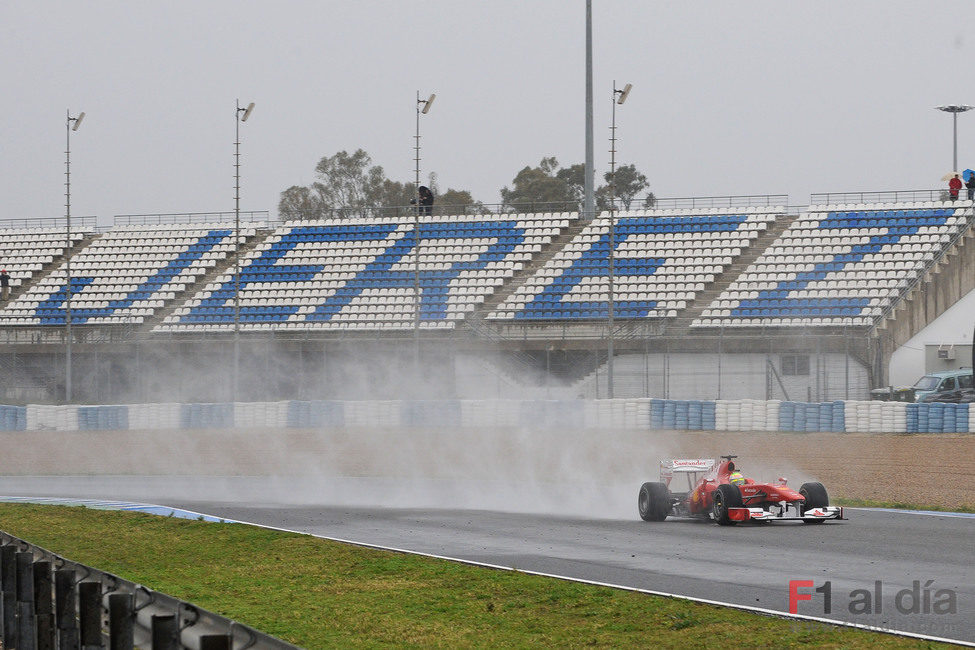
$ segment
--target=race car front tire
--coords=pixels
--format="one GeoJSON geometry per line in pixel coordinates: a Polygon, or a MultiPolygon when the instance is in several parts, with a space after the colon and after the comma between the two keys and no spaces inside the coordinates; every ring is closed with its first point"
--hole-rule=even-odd
{"type": "Polygon", "coordinates": [[[669,490],[665,484],[660,482],[647,482],[642,485],[639,493],[638,502],[639,514],[644,521],[664,521],[671,510],[671,499],[669,490]]]}
{"type": "MultiPolygon", "coordinates": [[[[819,482],[810,482],[802,484],[798,492],[804,497],[805,501],[804,505],[802,509],[804,514],[805,510],[816,508],[827,507],[829,503],[828,495],[825,487],[819,482]]],[[[803,520],[803,523],[812,524],[821,524],[825,520],[819,519],[812,520],[803,520]]]]}
{"type": "Polygon", "coordinates": [[[742,507],[742,501],[741,492],[737,486],[728,484],[719,484],[712,493],[712,512],[715,522],[720,525],[727,526],[734,525],[738,522],[730,519],[729,514],[729,508],[742,507]]]}

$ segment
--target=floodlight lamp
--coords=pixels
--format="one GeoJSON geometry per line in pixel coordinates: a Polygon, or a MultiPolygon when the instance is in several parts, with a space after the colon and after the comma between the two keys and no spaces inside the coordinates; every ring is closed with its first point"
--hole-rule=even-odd
{"type": "Polygon", "coordinates": [[[74,123],[71,130],[73,131],[77,131],[82,121],[85,116],[85,112],[80,112],[77,118],[73,118],[74,123]]]}
{"type": "Polygon", "coordinates": [[[243,114],[241,118],[241,122],[246,122],[249,117],[254,109],[255,103],[251,102],[245,109],[237,109],[239,110],[243,110],[243,114]]]}
{"type": "Polygon", "coordinates": [[[944,112],[955,113],[960,113],[972,110],[975,106],[966,105],[960,104],[953,104],[949,105],[938,106],[934,108],[944,112]]]}
{"type": "Polygon", "coordinates": [[[619,94],[619,98],[617,100],[617,104],[622,105],[627,98],[632,88],[632,84],[627,83],[623,89],[616,91],[619,94]]]}
{"type": "Polygon", "coordinates": [[[436,93],[430,95],[428,99],[424,102],[422,102],[424,105],[421,111],[422,114],[427,114],[429,111],[436,96],[436,93]]]}

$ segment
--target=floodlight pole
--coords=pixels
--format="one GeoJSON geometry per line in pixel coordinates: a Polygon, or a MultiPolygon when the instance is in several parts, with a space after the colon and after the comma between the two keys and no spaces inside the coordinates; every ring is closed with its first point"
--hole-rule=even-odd
{"type": "Polygon", "coordinates": [[[623,90],[617,90],[614,79],[612,98],[611,146],[610,175],[610,217],[608,267],[608,298],[607,387],[607,394],[610,399],[614,398],[614,344],[615,334],[614,330],[615,296],[615,255],[616,201],[615,168],[616,138],[616,105],[624,103],[631,87],[629,83],[623,90]]]}
{"type": "Polygon", "coordinates": [[[593,105],[592,39],[592,0],[586,0],[586,101],[585,138],[584,198],[584,218],[588,220],[595,217],[594,186],[593,105]]]}
{"type": "Polygon", "coordinates": [[[420,363],[420,333],[421,311],[420,260],[420,251],[421,235],[420,218],[421,208],[419,192],[420,182],[420,115],[428,113],[436,95],[432,93],[428,99],[421,99],[417,89],[415,106],[416,114],[415,145],[414,144],[415,156],[414,219],[414,325],[413,329],[414,337],[414,363],[415,377],[419,379],[420,363]]]}
{"type": "Polygon", "coordinates": [[[234,164],[235,172],[235,214],[234,247],[235,266],[234,281],[234,324],[233,347],[233,402],[238,402],[239,392],[240,324],[240,305],[239,301],[240,279],[240,260],[239,256],[240,240],[240,124],[248,119],[253,109],[255,103],[251,103],[246,107],[241,107],[237,98],[235,113],[235,160],[234,164]]]}
{"type": "Polygon", "coordinates": [[[958,149],[957,126],[957,118],[959,113],[966,112],[975,108],[975,106],[965,105],[946,105],[935,107],[938,110],[953,114],[953,160],[952,171],[958,171],[958,149]]]}
{"type": "Polygon", "coordinates": [[[66,113],[66,155],[65,188],[66,244],[65,255],[66,277],[65,315],[65,338],[66,344],[65,367],[65,402],[70,403],[73,397],[72,390],[72,323],[71,300],[72,291],[71,270],[71,250],[73,246],[71,231],[70,204],[70,133],[78,129],[84,117],[84,112],[73,118],[69,109],[66,113]]]}

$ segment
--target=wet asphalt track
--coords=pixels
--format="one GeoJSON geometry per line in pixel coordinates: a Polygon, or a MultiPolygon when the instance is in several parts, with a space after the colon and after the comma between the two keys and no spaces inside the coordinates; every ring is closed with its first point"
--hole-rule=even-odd
{"type": "MultiPolygon", "coordinates": [[[[726,527],[683,519],[650,524],[638,520],[597,520],[482,511],[312,507],[258,507],[185,501],[169,505],[229,518],[340,539],[531,571],[779,611],[788,612],[789,580],[813,580],[816,586],[831,581],[831,612],[824,612],[823,596],[804,588],[814,599],[798,603],[797,613],[975,643],[975,518],[850,509],[848,521],[809,525],[788,523],[726,527]],[[900,613],[897,609],[897,592],[912,589],[912,581],[919,580],[920,609],[924,607],[924,587],[927,582],[931,601],[948,602],[935,592],[948,588],[956,594],[955,614],[900,613]],[[873,597],[878,579],[881,583],[881,610],[879,614],[850,613],[851,591],[865,588],[873,597]]],[[[903,609],[911,609],[913,599],[904,594],[899,601],[903,609]]]]}
{"type": "Polygon", "coordinates": [[[975,517],[850,509],[847,521],[810,525],[787,523],[723,527],[687,519],[645,524],[637,517],[634,499],[633,519],[599,519],[461,509],[422,509],[308,505],[247,505],[261,502],[252,494],[239,499],[168,497],[161,491],[154,500],[144,487],[131,495],[117,485],[99,487],[87,479],[81,482],[3,479],[0,493],[43,496],[121,498],[177,507],[230,519],[338,539],[536,572],[782,612],[789,611],[789,580],[813,580],[815,587],[831,581],[831,611],[825,612],[823,596],[806,587],[800,590],[813,600],[797,602],[798,614],[975,643],[975,517]],[[864,603],[864,589],[873,598],[879,580],[881,591],[881,611],[871,602],[874,613],[850,613],[851,600],[864,603]],[[947,595],[940,589],[954,592],[955,613],[934,614],[934,602],[948,603],[947,595]],[[918,613],[897,611],[912,609],[914,580],[918,581],[918,613]],[[932,613],[924,613],[926,584],[932,613]]]}

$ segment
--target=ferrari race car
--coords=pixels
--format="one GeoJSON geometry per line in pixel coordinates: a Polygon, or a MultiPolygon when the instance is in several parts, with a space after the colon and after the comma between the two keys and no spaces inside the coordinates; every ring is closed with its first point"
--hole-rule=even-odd
{"type": "Polygon", "coordinates": [[[789,520],[818,525],[828,519],[843,519],[843,507],[830,507],[826,489],[820,482],[806,482],[796,491],[786,485],[786,478],[780,478],[774,483],[758,483],[742,476],[734,461],[737,456],[725,455],[718,461],[711,459],[673,459],[660,461],[660,482],[646,482],[641,487],[638,499],[639,514],[644,521],[663,521],[669,515],[710,519],[721,525],[734,525],[739,522],[750,521],[764,522],[789,520]],[[678,473],[686,476],[687,492],[674,491],[680,486],[673,484],[678,473]]]}

